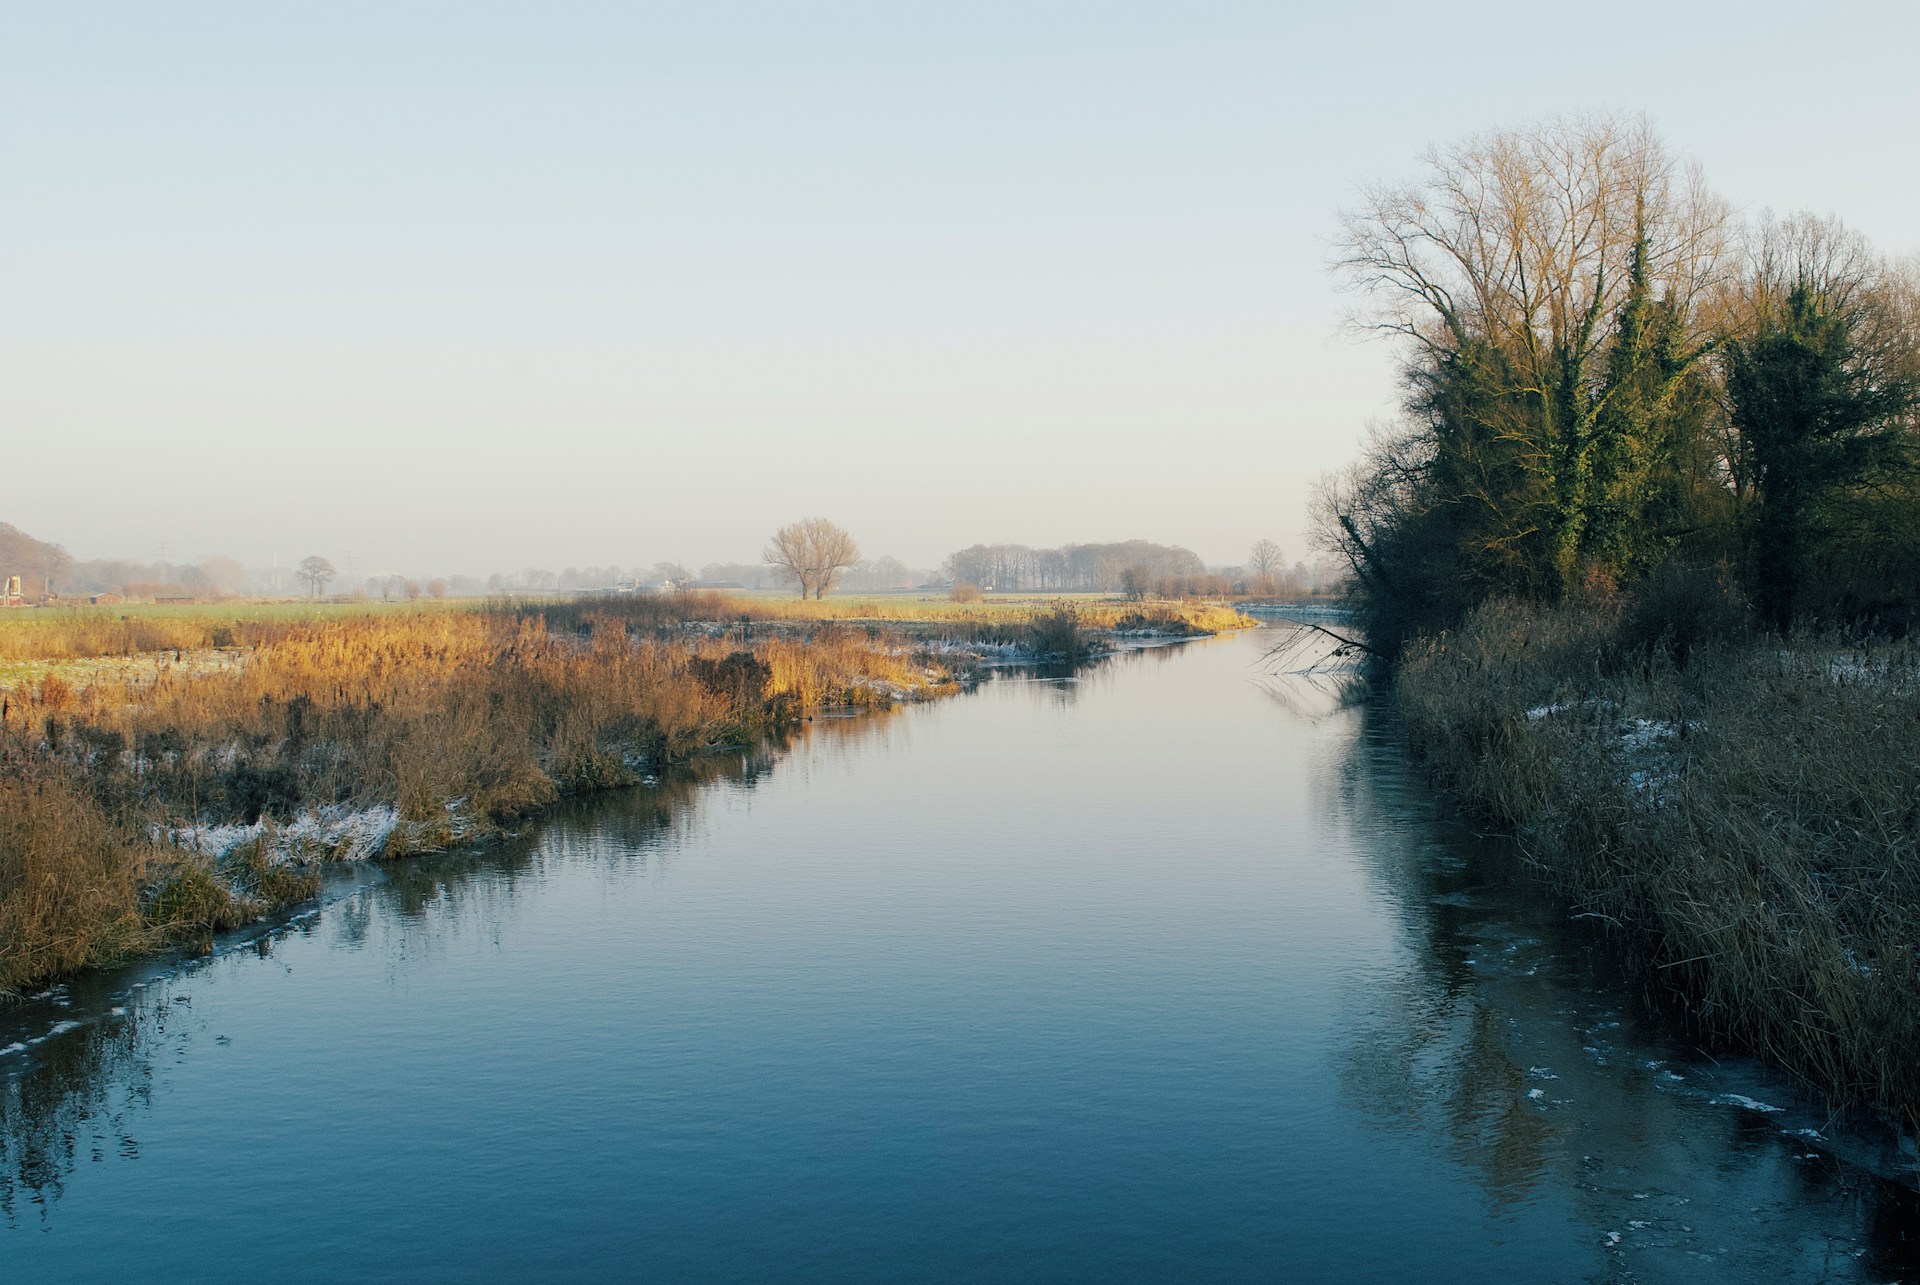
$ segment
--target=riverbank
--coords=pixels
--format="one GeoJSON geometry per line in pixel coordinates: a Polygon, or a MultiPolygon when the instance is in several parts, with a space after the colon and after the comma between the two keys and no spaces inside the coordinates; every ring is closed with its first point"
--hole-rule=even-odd
{"type": "MultiPolygon", "coordinates": [[[[0,991],[146,952],[193,942],[314,895],[321,861],[409,855],[479,838],[561,797],[633,783],[711,745],[744,742],[829,704],[874,706],[954,690],[960,666],[893,635],[831,628],[752,640],[687,627],[713,605],[700,600],[632,599],[284,618],[276,613],[207,616],[199,643],[145,665],[54,667],[7,688],[0,712],[0,991]]],[[[84,656],[101,654],[96,635],[120,622],[76,621],[73,628],[40,632],[84,656]]]]}
{"type": "MultiPolygon", "coordinates": [[[[400,857],[481,839],[560,798],[639,782],[712,747],[745,743],[829,706],[872,708],[957,691],[982,664],[1009,659],[1086,659],[1104,644],[1079,610],[1020,610],[966,618],[843,621],[702,594],[315,613],[235,608],[154,622],[83,612],[10,626],[0,648],[18,666],[0,687],[0,992],[151,951],[204,942],[213,934],[312,897],[323,861],[400,857]]],[[[1138,632],[1187,637],[1228,622],[1178,605],[1115,617],[1138,632]]]]}
{"type": "Polygon", "coordinates": [[[1458,1279],[1746,1282],[1799,1275],[1868,1285],[1915,1278],[1912,1206],[1806,1136],[1827,1123],[1746,1058],[1710,1062],[1641,1014],[1587,927],[1513,873],[1507,845],[1474,843],[1438,803],[1374,714],[1315,688],[1291,711],[1249,683],[1273,635],[1128,650],[1094,673],[1006,672],[967,696],[877,717],[816,718],[789,745],[698,756],[646,788],[569,800],[497,841],[415,859],[330,869],[323,901],[219,938],[214,954],[93,972],[0,1015],[0,1258],[22,1279],[124,1280],[245,1233],[245,1272],[281,1280],[452,1275],[996,1279],[1006,1275],[1394,1281],[1456,1263],[1458,1279]]]}
{"type": "Polygon", "coordinates": [[[1516,836],[1527,859],[1584,914],[1606,921],[1641,960],[1650,990],[1672,993],[1704,1036],[1764,1053],[1839,1107],[1870,1106],[1910,1130],[1920,1123],[1920,705],[1920,647],[1801,635],[1785,639],[1716,628],[1653,627],[1631,608],[1487,605],[1453,631],[1411,648],[1396,676],[1396,699],[1417,752],[1474,813],[1516,836]]]}

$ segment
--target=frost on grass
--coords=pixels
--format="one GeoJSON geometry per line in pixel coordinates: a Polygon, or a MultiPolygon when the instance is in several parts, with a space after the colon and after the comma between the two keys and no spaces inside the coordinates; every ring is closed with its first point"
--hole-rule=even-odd
{"type": "MultiPolygon", "coordinates": [[[[1676,745],[1686,731],[1703,725],[1691,722],[1687,727],[1669,720],[1632,717],[1622,718],[1613,724],[1612,744],[1622,761],[1622,780],[1637,795],[1657,807],[1667,804],[1667,789],[1677,779],[1676,745]]],[[[1569,713],[1595,711],[1603,718],[1616,708],[1607,702],[1588,699],[1536,705],[1526,710],[1525,719],[1533,724],[1569,713]]]]}
{"type": "Polygon", "coordinates": [[[1673,757],[1674,743],[1679,735],[1679,728],[1669,721],[1635,718],[1623,722],[1618,729],[1617,740],[1627,768],[1626,781],[1635,793],[1646,797],[1657,806],[1666,803],[1665,790],[1675,780],[1677,770],[1673,757]]]}
{"type": "Polygon", "coordinates": [[[319,859],[354,861],[378,856],[401,821],[396,809],[382,804],[356,809],[343,805],[327,805],[303,811],[284,825],[264,818],[251,824],[202,825],[158,830],[157,839],[219,860],[241,845],[257,841],[268,858],[279,865],[319,859]]]}

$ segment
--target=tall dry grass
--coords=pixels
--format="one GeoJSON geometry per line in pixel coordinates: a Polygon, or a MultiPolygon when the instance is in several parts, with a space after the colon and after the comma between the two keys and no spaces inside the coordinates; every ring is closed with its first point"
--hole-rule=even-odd
{"type": "MultiPolygon", "coordinates": [[[[318,808],[394,810],[388,855],[447,846],[566,795],[630,783],[715,743],[738,743],[828,703],[875,705],[941,688],[952,676],[888,631],[819,625],[803,636],[751,636],[745,628],[700,622],[721,612],[707,600],[619,600],[242,620],[241,661],[216,673],[168,669],[134,686],[98,671],[21,680],[0,691],[0,990],[225,926],[310,894],[315,881],[259,839],[207,857],[159,841],[208,826],[287,823],[318,808]]],[[[107,633],[40,631],[36,661],[57,648],[97,656],[107,633]]]]}
{"type": "Polygon", "coordinates": [[[853,596],[815,600],[757,598],[721,600],[723,612],[761,622],[807,622],[878,623],[949,641],[1008,643],[1026,640],[1035,624],[1070,610],[1083,628],[1094,631],[1150,633],[1166,636],[1196,636],[1252,627],[1256,623],[1229,605],[1198,600],[1175,600],[1132,602],[1090,597],[1037,597],[978,599],[965,595],[944,600],[853,596]]]}
{"type": "Polygon", "coordinates": [[[60,610],[9,613],[0,628],[0,660],[24,660],[127,655],[208,646],[210,626],[205,620],[181,617],[121,615],[105,611],[60,610]]]}
{"type": "Polygon", "coordinates": [[[1767,1054],[1839,1105],[1866,1104],[1920,1125],[1920,647],[1804,634],[1782,639],[1724,627],[1708,634],[1648,624],[1643,604],[1547,609],[1496,604],[1480,609],[1457,630],[1412,649],[1398,677],[1397,700],[1414,743],[1441,777],[1479,811],[1515,833],[1530,861],[1583,911],[1615,924],[1706,1033],[1767,1054]]]}

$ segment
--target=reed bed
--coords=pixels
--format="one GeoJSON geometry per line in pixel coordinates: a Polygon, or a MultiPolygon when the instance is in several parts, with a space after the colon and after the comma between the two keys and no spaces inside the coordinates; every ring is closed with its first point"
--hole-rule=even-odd
{"type": "Polygon", "coordinates": [[[1457,630],[1412,648],[1397,678],[1397,700],[1414,743],[1439,776],[1479,812],[1516,835],[1528,859],[1583,912],[1617,927],[1661,990],[1675,996],[1705,1035],[1766,1054],[1838,1106],[1866,1105],[1920,1127],[1920,647],[1807,633],[1784,638],[1726,629],[1648,628],[1646,611],[1627,606],[1482,607],[1457,630]]]}
{"type": "Polygon", "coordinates": [[[758,597],[730,599],[735,608],[757,620],[879,622],[897,625],[1018,626],[1067,610],[1089,629],[1197,636],[1250,627],[1254,623],[1228,604],[1188,599],[1129,601],[1101,595],[997,596],[970,601],[881,595],[811,599],[758,597]]]}
{"type": "MultiPolygon", "coordinates": [[[[416,612],[437,608],[398,608],[371,601],[355,603],[283,602],[49,607],[0,612],[0,676],[4,676],[7,663],[111,657],[151,656],[166,651],[243,646],[271,637],[279,626],[318,619],[351,619],[410,610],[416,612]]],[[[439,604],[437,610],[461,611],[468,604],[439,604]]]]}
{"type": "MultiPolygon", "coordinates": [[[[137,642],[179,649],[225,647],[236,661],[211,671],[167,664],[136,685],[98,671],[50,672],[0,685],[0,991],[212,932],[313,894],[315,860],[342,853],[400,855],[469,840],[563,795],[633,783],[713,744],[741,742],[828,704],[880,705],[947,689],[952,671],[891,632],[823,624],[779,636],[709,621],[732,610],[712,600],[684,597],[319,614],[141,622],[137,642]]],[[[99,656],[135,643],[129,619],[7,633],[21,659],[99,656]]]]}

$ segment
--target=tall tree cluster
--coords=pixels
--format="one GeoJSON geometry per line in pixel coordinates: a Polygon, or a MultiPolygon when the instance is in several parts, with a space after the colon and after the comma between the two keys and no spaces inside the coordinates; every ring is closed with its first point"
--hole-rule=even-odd
{"type": "Polygon", "coordinates": [[[1362,459],[1320,487],[1317,518],[1323,541],[1350,566],[1372,626],[1386,646],[1444,625],[1494,594],[1546,598],[1627,587],[1669,562],[1721,563],[1743,579],[1766,620],[1779,627],[1805,612],[1901,612],[1920,605],[1920,588],[1887,539],[1920,523],[1916,486],[1916,308],[1912,274],[1884,261],[1837,223],[1803,216],[1746,227],[1642,123],[1580,118],[1487,135],[1427,156],[1419,181],[1371,189],[1347,219],[1342,271],[1367,301],[1359,324],[1394,337],[1404,358],[1405,414],[1374,432],[1362,459]],[[1840,565],[1877,568],[1880,580],[1822,575],[1840,565]]]}

